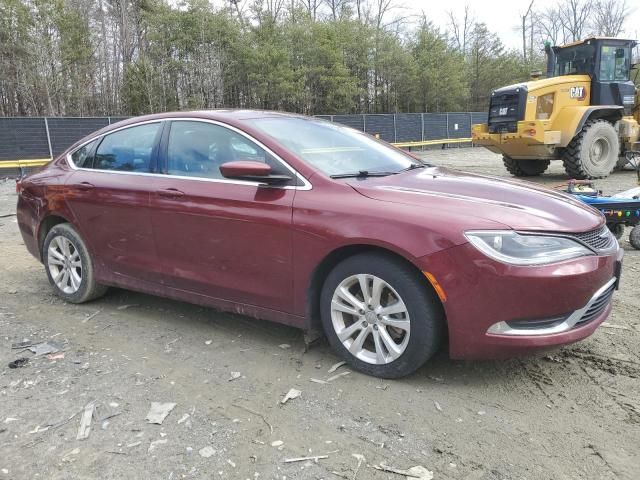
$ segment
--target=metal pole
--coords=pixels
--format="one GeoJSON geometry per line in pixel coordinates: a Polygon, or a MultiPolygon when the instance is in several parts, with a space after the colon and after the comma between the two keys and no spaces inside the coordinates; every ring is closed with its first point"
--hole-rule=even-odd
{"type": "Polygon", "coordinates": [[[47,117],[44,117],[45,126],[48,144],[49,154],[51,159],[53,159],[52,145],[51,142],[50,134],[47,117]]]}
{"type": "Polygon", "coordinates": [[[108,120],[108,125],[111,125],[111,118],[109,115],[108,120]]]}
{"type": "Polygon", "coordinates": [[[366,133],[367,133],[366,126],[366,115],[364,114],[362,114],[363,120],[363,132],[366,133]]]}
{"type": "Polygon", "coordinates": [[[396,119],[396,114],[393,114],[393,118],[394,132],[394,142],[397,142],[397,136],[396,119]]]}

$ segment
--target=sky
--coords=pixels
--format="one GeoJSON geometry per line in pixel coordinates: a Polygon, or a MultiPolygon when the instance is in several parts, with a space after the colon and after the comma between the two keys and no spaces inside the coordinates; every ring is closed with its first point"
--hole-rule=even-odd
{"type": "MultiPolygon", "coordinates": [[[[448,27],[448,11],[452,11],[462,19],[465,5],[469,3],[472,12],[477,21],[486,23],[490,30],[499,34],[504,44],[510,48],[521,48],[521,16],[526,12],[531,0],[441,0],[437,1],[425,0],[404,0],[403,4],[417,13],[424,11],[429,19],[442,29],[448,27]]],[[[626,25],[626,36],[640,40],[640,0],[627,0],[627,4],[635,10],[629,15],[626,25]]],[[[559,0],[534,0],[534,9],[544,9],[557,4],[559,0]]]]}

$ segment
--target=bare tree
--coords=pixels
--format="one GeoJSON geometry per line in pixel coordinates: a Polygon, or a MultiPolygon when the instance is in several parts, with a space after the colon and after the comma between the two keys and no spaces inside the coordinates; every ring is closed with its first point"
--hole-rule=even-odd
{"type": "Polygon", "coordinates": [[[596,35],[611,37],[615,37],[622,33],[625,22],[631,10],[628,6],[626,0],[596,0],[593,5],[592,26],[593,30],[596,35]]]}
{"type": "Polygon", "coordinates": [[[542,42],[549,41],[554,45],[566,43],[566,33],[561,20],[559,9],[558,7],[550,7],[544,10],[535,12],[534,13],[535,36],[542,42]]]}
{"type": "Polygon", "coordinates": [[[321,2],[321,0],[301,0],[301,3],[305,9],[306,9],[313,21],[317,20],[317,15],[321,2]]]}
{"type": "Polygon", "coordinates": [[[589,26],[588,20],[593,10],[593,0],[566,0],[560,7],[558,12],[562,27],[566,30],[569,41],[576,41],[581,40],[586,31],[589,26]]]}
{"type": "Polygon", "coordinates": [[[526,64],[527,60],[527,43],[526,39],[527,29],[527,19],[532,13],[532,9],[534,1],[535,0],[531,0],[528,8],[525,14],[521,17],[522,23],[522,40],[523,56],[523,60],[526,64]]]}
{"type": "Polygon", "coordinates": [[[468,41],[469,36],[475,22],[475,20],[470,10],[470,4],[465,4],[463,17],[460,21],[456,16],[453,11],[448,11],[447,13],[449,20],[449,25],[452,31],[453,39],[458,50],[464,54],[466,54],[468,41]]]}
{"type": "Polygon", "coordinates": [[[324,0],[331,12],[331,16],[334,21],[338,20],[341,17],[344,10],[349,4],[351,0],[324,0]]]}

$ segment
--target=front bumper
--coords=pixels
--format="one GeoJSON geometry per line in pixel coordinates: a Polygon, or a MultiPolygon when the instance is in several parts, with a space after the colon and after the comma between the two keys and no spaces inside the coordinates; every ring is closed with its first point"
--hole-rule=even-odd
{"type": "Polygon", "coordinates": [[[615,283],[616,265],[622,260],[623,252],[620,248],[613,255],[584,257],[551,265],[524,267],[502,264],[486,257],[468,243],[420,259],[420,268],[433,274],[448,297],[444,305],[448,324],[450,357],[460,359],[479,359],[502,358],[523,355],[543,348],[568,344],[589,337],[611,312],[611,297],[615,283]]]}
{"type": "Polygon", "coordinates": [[[505,154],[515,159],[550,158],[554,157],[555,147],[561,143],[561,131],[549,130],[548,121],[518,121],[517,126],[517,131],[512,133],[490,133],[488,124],[476,124],[472,126],[472,140],[474,144],[481,145],[496,153],[505,154]]]}

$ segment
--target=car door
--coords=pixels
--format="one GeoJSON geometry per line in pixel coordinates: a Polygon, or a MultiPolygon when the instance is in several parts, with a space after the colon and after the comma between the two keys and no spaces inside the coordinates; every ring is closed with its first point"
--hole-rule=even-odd
{"type": "Polygon", "coordinates": [[[292,207],[295,189],[282,187],[264,187],[255,182],[235,181],[222,178],[219,167],[223,163],[234,160],[272,161],[275,168],[282,168],[262,147],[239,132],[217,123],[191,120],[173,120],[165,133],[161,149],[165,174],[155,179],[155,192],[151,195],[152,223],[158,256],[164,268],[166,284],[171,287],[233,302],[254,305],[281,311],[292,311],[292,207]]]}
{"type": "Polygon", "coordinates": [[[153,240],[149,206],[151,192],[153,188],[151,171],[162,129],[162,122],[153,122],[125,128],[106,135],[79,149],[71,155],[72,166],[75,170],[67,182],[68,193],[66,199],[77,221],[77,225],[97,262],[109,273],[144,280],[158,281],[159,269],[153,240]]]}

